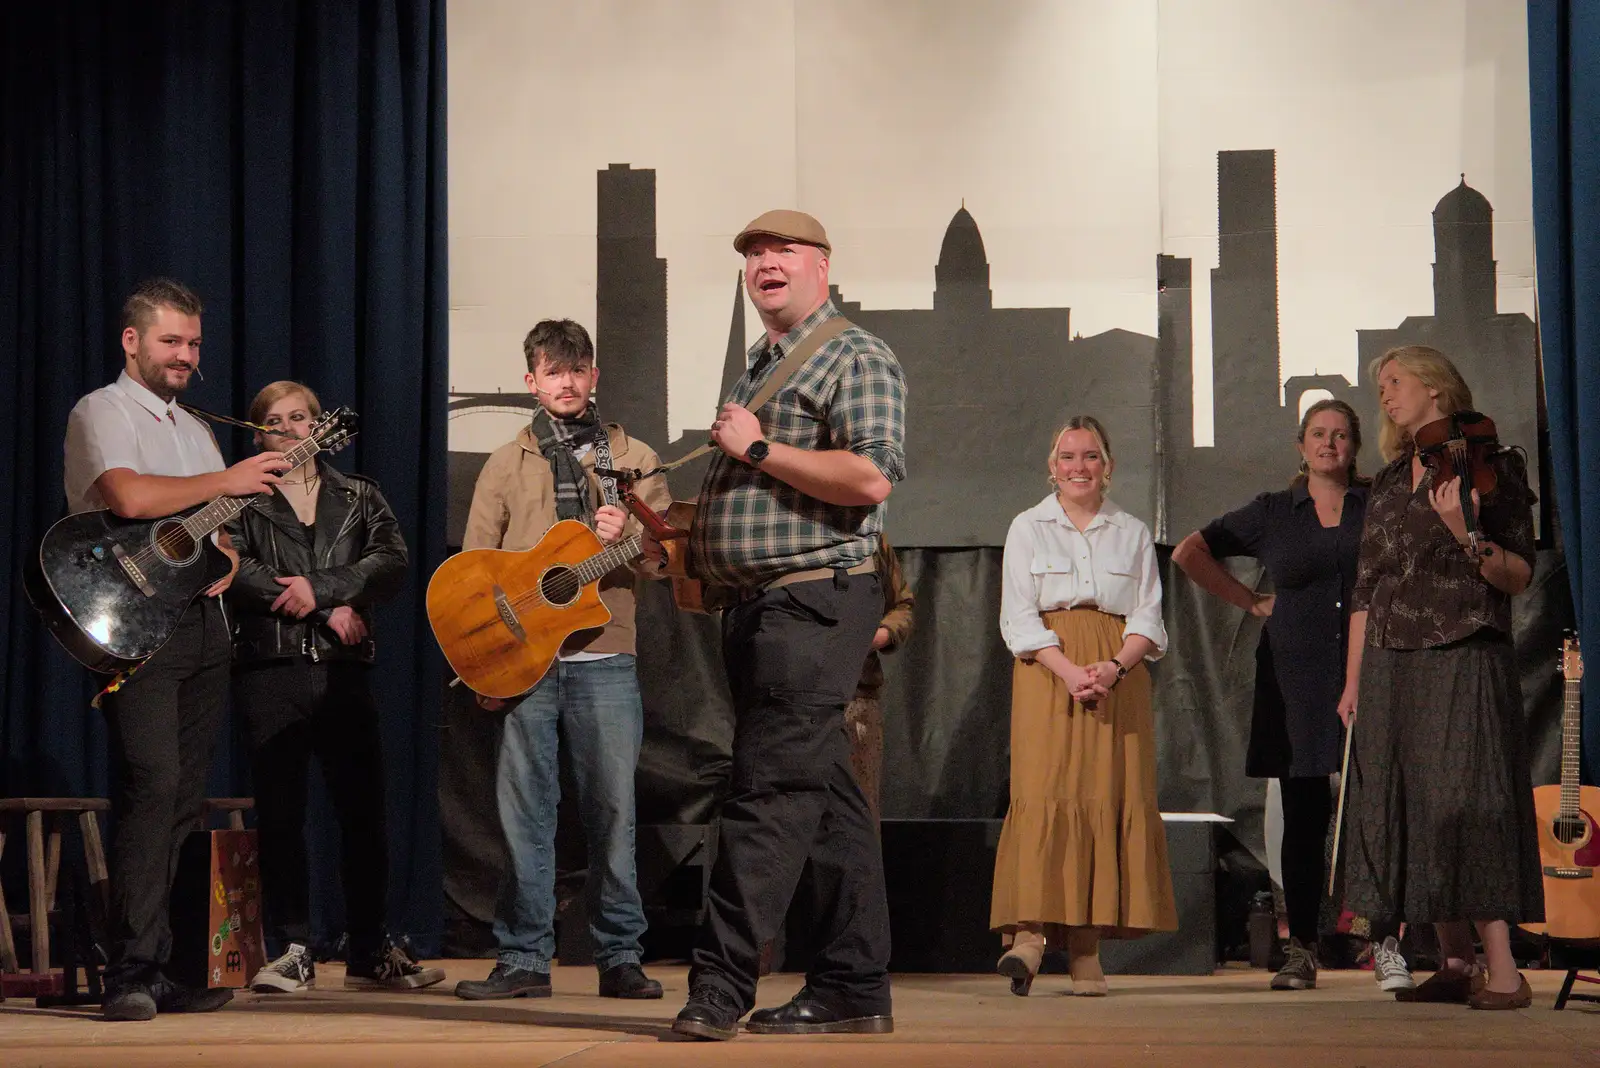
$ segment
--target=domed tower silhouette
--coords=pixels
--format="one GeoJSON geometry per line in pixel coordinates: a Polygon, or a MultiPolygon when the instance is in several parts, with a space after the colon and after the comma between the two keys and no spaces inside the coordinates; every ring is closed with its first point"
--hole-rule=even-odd
{"type": "Polygon", "coordinates": [[[962,204],[948,224],[935,270],[936,282],[933,300],[935,310],[970,311],[989,311],[993,306],[989,267],[982,239],[975,220],[962,204]]]}
{"type": "Polygon", "coordinates": [[[1497,301],[1492,229],[1492,206],[1482,194],[1466,184],[1463,174],[1458,185],[1439,200],[1433,212],[1436,261],[1433,266],[1434,277],[1435,317],[1447,326],[1480,322],[1497,314],[1497,301]]]}

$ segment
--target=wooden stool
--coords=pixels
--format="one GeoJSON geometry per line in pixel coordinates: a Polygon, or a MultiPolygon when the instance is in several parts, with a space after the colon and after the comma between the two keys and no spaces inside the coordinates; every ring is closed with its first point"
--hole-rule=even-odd
{"type": "MultiPolygon", "coordinates": [[[[60,993],[62,977],[51,974],[48,913],[54,910],[61,858],[61,829],[53,818],[46,847],[44,833],[46,813],[77,813],[84,843],[85,859],[90,882],[98,897],[103,912],[109,905],[109,884],[97,813],[109,811],[109,802],[99,798],[0,798],[0,817],[11,812],[25,815],[29,886],[29,921],[32,946],[31,983],[6,983],[6,988],[26,996],[25,988],[37,994],[60,993]]],[[[0,893],[0,974],[18,978],[20,973],[9,913],[0,893]]],[[[0,856],[6,840],[4,824],[0,819],[0,856]]]]}
{"type": "Polygon", "coordinates": [[[244,830],[243,812],[253,808],[254,804],[253,798],[209,798],[206,802],[207,811],[215,813],[224,812],[228,814],[229,828],[233,830],[244,830]]]}

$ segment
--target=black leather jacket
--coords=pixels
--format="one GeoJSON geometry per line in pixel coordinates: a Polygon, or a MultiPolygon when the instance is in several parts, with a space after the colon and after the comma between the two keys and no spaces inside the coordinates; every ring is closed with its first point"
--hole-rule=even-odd
{"type": "Polygon", "coordinates": [[[318,462],[322,480],[314,525],[309,530],[301,524],[290,504],[276,491],[227,526],[241,564],[227,595],[234,612],[234,662],[240,665],[301,656],[311,661],[348,660],[372,663],[375,652],[370,606],[393,597],[404,583],[409,556],[395,517],[373,480],[340,472],[327,463],[318,462]],[[302,621],[269,610],[284,588],[275,581],[276,577],[303,576],[309,581],[318,607],[302,621]],[[354,646],[344,645],[326,623],[333,609],[343,604],[357,610],[367,626],[369,638],[354,646]]]}

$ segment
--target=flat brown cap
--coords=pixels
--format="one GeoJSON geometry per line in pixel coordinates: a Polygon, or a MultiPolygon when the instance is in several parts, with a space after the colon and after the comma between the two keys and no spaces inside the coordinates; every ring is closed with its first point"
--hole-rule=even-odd
{"type": "Polygon", "coordinates": [[[780,209],[766,212],[747,224],[734,239],[733,248],[742,255],[753,238],[760,236],[768,236],[818,247],[826,254],[831,256],[831,246],[821,223],[809,214],[794,210],[780,209]]]}

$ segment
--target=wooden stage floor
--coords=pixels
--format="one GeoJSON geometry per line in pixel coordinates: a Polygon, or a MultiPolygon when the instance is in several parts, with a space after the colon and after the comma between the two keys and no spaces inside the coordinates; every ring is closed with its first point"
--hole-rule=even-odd
{"type": "MultiPolygon", "coordinates": [[[[1575,1002],[1560,1013],[1550,1010],[1561,973],[1529,972],[1537,996],[1532,1010],[1477,1013],[1460,1006],[1401,1005],[1381,993],[1367,972],[1326,972],[1316,992],[1269,992],[1266,972],[1229,968],[1208,977],[1112,977],[1112,995],[1104,999],[1070,999],[1065,976],[1041,976],[1028,999],[1013,998],[999,976],[909,975],[895,979],[896,1032],[890,1036],[798,1038],[744,1035],[727,1044],[680,1041],[667,1029],[686,994],[685,968],[651,967],[668,989],[663,1002],[619,1002],[597,998],[592,969],[556,969],[553,999],[467,1003],[450,993],[455,980],[486,975],[489,962],[443,961],[451,978],[433,989],[405,994],[346,993],[340,968],[328,966],[318,975],[326,987],[300,995],[240,995],[221,1012],[207,1016],[164,1016],[147,1023],[105,1024],[89,1009],[41,1010],[18,998],[0,1004],[0,1066],[7,1068],[140,1068],[179,1065],[399,1068],[450,1065],[585,1068],[592,1066],[941,1066],[1062,1064],[1082,1067],[1176,1064],[1188,1068],[1309,1068],[1367,1066],[1600,1066],[1600,1006],[1575,1002]]],[[[760,1004],[778,1004],[800,987],[800,976],[778,975],[762,981],[760,1004]]]]}

